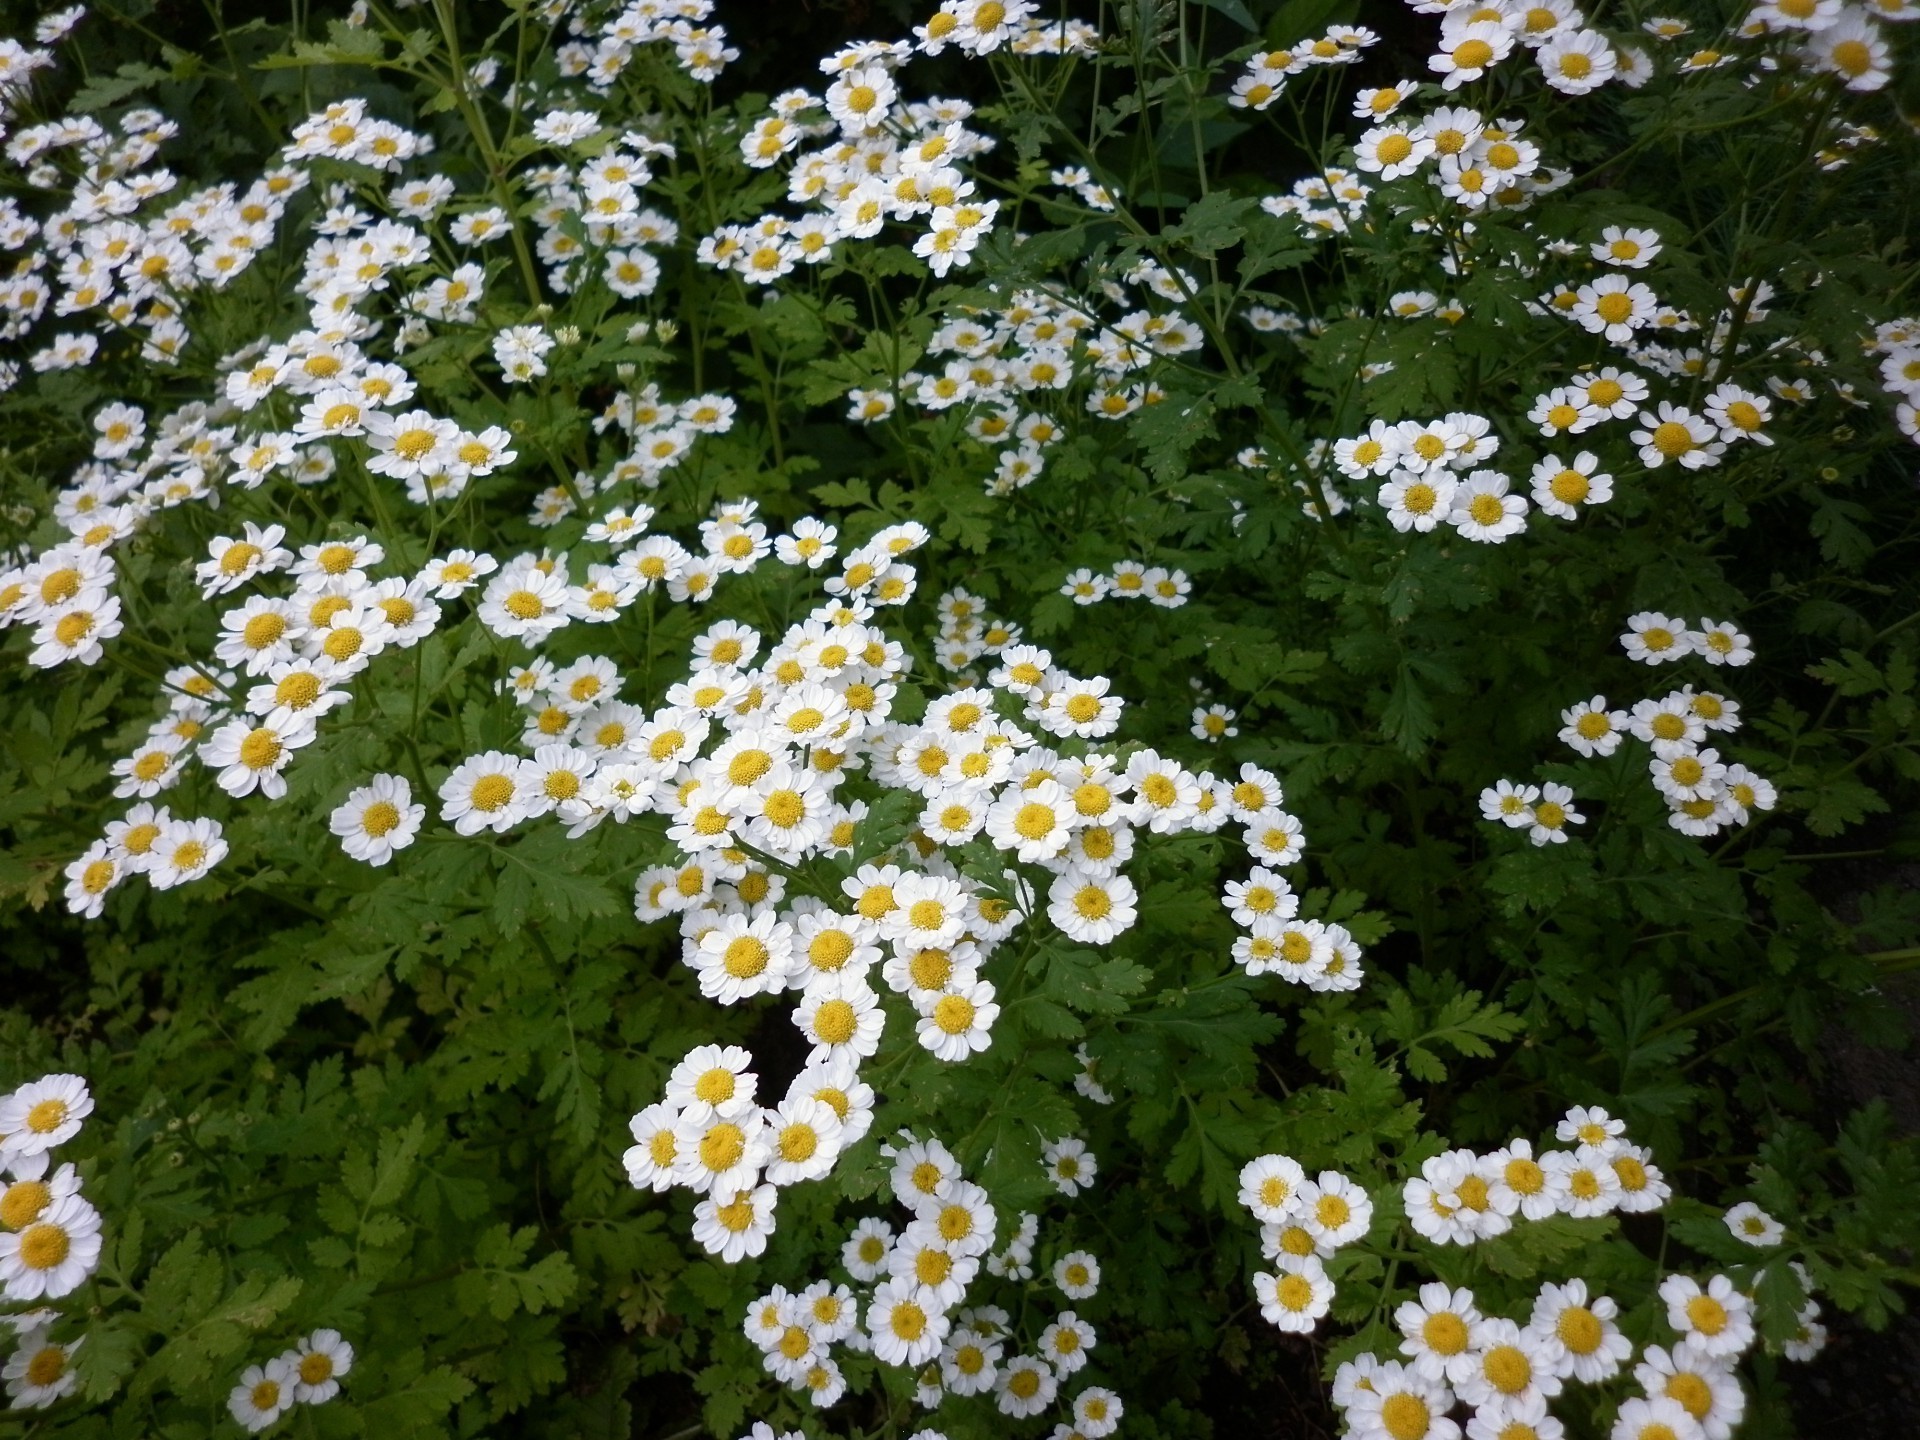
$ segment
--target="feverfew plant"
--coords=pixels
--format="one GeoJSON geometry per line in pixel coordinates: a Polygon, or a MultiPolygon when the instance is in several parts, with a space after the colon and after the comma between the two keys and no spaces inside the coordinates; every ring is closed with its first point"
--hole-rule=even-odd
{"type": "Polygon", "coordinates": [[[1911,498],[1920,356],[1902,204],[1917,140],[1896,102],[1912,8],[1896,0],[1611,13],[1505,0],[1381,11],[1217,0],[1050,10],[1028,0],[949,0],[898,25],[860,8],[748,20],[709,0],[363,0],[241,25],[73,5],[0,45],[7,195],[0,199],[0,578],[9,993],[0,1020],[0,1237],[9,1401],[45,1432],[793,1437],[1202,1436],[1290,1416],[1356,1440],[1721,1440],[1804,1425],[1783,1362],[1816,1362],[1832,1325],[1862,1344],[1905,1306],[1920,1151],[1830,1066],[1836,1046],[1899,1040],[1895,976],[1920,962],[1920,908],[1908,883],[1920,766],[1911,498]]]}

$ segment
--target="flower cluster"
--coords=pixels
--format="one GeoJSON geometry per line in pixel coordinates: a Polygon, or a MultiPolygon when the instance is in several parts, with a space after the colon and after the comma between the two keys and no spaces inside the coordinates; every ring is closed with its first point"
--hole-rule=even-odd
{"type": "MultiPolygon", "coordinates": [[[[1690,686],[1636,702],[1630,712],[1610,708],[1605,695],[1595,695],[1564,710],[1559,738],[1585,758],[1610,757],[1628,735],[1648,745],[1654,756],[1648,763],[1651,782],[1668,806],[1670,826],[1688,836],[1709,837],[1729,825],[1749,823],[1754,813],[1773,809],[1778,795],[1772,783],[1743,764],[1726,762],[1706,742],[1711,733],[1731,733],[1742,725],[1739,702],[1719,693],[1690,686]]],[[[1679,619],[1651,611],[1633,614],[1619,640],[1628,657],[1652,667],[1696,656],[1714,666],[1743,666],[1754,658],[1749,639],[1730,623],[1703,619],[1699,630],[1690,630],[1679,619]]],[[[1480,793],[1482,817],[1527,831],[1535,846],[1567,841],[1567,826],[1585,819],[1573,806],[1573,790],[1552,781],[1540,787],[1502,780],[1480,793]]]]}
{"type": "Polygon", "coordinates": [[[1404,1209],[1417,1234],[1438,1245],[1468,1245],[1501,1235],[1513,1228],[1516,1220],[1539,1221],[1554,1215],[1588,1218],[1615,1213],[1644,1213],[1664,1206],[1672,1191],[1648,1151],[1626,1141],[1624,1122],[1595,1107],[1575,1107],[1560,1121],[1555,1136],[1571,1148],[1535,1151],[1529,1139],[1516,1138],[1503,1148],[1484,1155],[1463,1149],[1445,1151],[1422,1162],[1420,1177],[1407,1180],[1403,1190],[1404,1209]]]}
{"type": "MultiPolygon", "coordinates": [[[[103,1241],[100,1215],[81,1194],[79,1174],[71,1163],[54,1164],[54,1150],[76,1137],[95,1106],[84,1078],[65,1073],[44,1075],[0,1097],[0,1252],[0,1285],[8,1302],[29,1304],[66,1297],[83,1285],[99,1263],[103,1241]]],[[[73,1391],[79,1379],[70,1362],[85,1338],[64,1344],[52,1340],[50,1331],[62,1318],[58,1310],[43,1305],[8,1318],[19,1343],[1,1372],[12,1409],[43,1408],[73,1391]]]]}
{"type": "MultiPolygon", "coordinates": [[[[1042,1414],[1058,1400],[1062,1383],[1085,1368],[1099,1337],[1093,1326],[1071,1309],[1058,1312],[1037,1336],[1031,1353],[1005,1354],[1014,1332],[1008,1311],[996,1305],[966,1304],[984,1258],[988,1273],[1015,1277],[1027,1274],[1037,1219],[1025,1215],[1009,1249],[1024,1252],[1010,1268],[1007,1253],[990,1256],[999,1222],[984,1189],[964,1178],[951,1153],[938,1140],[887,1145],[892,1193],[913,1217],[899,1233],[882,1217],[860,1220],[842,1250],[842,1262],[860,1293],[824,1278],[795,1293],[778,1286],[749,1306],[745,1333],[760,1347],[767,1370],[824,1408],[839,1399],[846,1385],[830,1349],[837,1344],[875,1356],[881,1363],[916,1370],[916,1401],[925,1409],[937,1408],[947,1396],[993,1395],[998,1411],[1013,1420],[1042,1414]]],[[[1092,1385],[1070,1400],[1070,1427],[1092,1440],[1113,1433],[1125,1409],[1119,1395],[1092,1385]]],[[[1085,1251],[1063,1253],[1053,1269],[1053,1283],[1072,1302],[1091,1300],[1099,1289],[1099,1264],[1085,1251]]],[[[924,1440],[939,1440],[939,1431],[919,1431],[924,1440]]]]}
{"type": "MultiPolygon", "coordinates": [[[[1670,1346],[1649,1343],[1639,1352],[1618,1325],[1620,1306],[1579,1278],[1543,1284],[1525,1321],[1483,1313],[1472,1290],[1430,1282],[1396,1311],[1401,1361],[1365,1353],[1339,1367],[1332,1390],[1352,1440],[1458,1440],[1463,1426],[1449,1413],[1461,1405],[1473,1412],[1464,1427],[1468,1438],[1527,1436],[1535,1440],[1561,1440],[1568,1430],[1548,1405],[1571,1386],[1603,1386],[1630,1372],[1642,1393],[1619,1402],[1610,1440],[1729,1440],[1746,1413],[1747,1399],[1734,1367],[1756,1339],[1754,1300],[1725,1275],[1712,1275],[1706,1284],[1673,1273],[1658,1288],[1666,1322],[1678,1339],[1670,1346]]],[[[1789,1358],[1806,1359],[1820,1346],[1811,1336],[1783,1347],[1789,1358]]],[[[1818,1307],[1809,1301],[1802,1328],[1815,1327],[1818,1307]]]]}
{"type": "Polygon", "coordinates": [[[227,1399],[229,1414],[249,1432],[259,1432],[274,1424],[296,1406],[325,1404],[340,1392],[340,1378],[351,1370],[355,1350],[335,1329],[317,1329],[287,1351],[264,1364],[247,1367],[227,1399]]]}
{"type": "Polygon", "coordinates": [[[1116,563],[1110,572],[1102,574],[1083,567],[1068,574],[1060,588],[1060,593],[1069,597],[1078,605],[1090,605],[1106,599],[1144,599],[1161,608],[1174,609],[1185,605],[1192,589],[1190,578],[1182,570],[1129,560],[1116,563]]]}
{"type": "Polygon", "coordinates": [[[1281,1154],[1268,1154],[1248,1162],[1239,1173],[1239,1199],[1261,1223],[1261,1252],[1276,1268],[1254,1274],[1253,1289],[1263,1317],[1283,1332],[1304,1334],[1313,1331],[1334,1300],[1335,1288],[1324,1262],[1344,1246],[1364,1239],[1372,1224],[1374,1207],[1365,1189],[1341,1173],[1325,1169],[1310,1181],[1300,1163],[1281,1154]]]}
{"type": "MultiPolygon", "coordinates": [[[[1362,27],[1337,26],[1318,38],[1302,41],[1286,49],[1258,52],[1248,59],[1243,74],[1235,80],[1227,102],[1234,107],[1259,111],[1267,109],[1282,95],[1289,77],[1319,66],[1341,66],[1358,63],[1364,50],[1379,42],[1379,36],[1362,27]]],[[[1392,92],[1368,91],[1364,102],[1369,108],[1367,113],[1390,114],[1395,102],[1384,97],[1392,92]]]]}

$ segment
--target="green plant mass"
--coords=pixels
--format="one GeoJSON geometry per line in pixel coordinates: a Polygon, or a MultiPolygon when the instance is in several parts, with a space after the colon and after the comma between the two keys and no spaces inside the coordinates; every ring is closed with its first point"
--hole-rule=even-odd
{"type": "Polygon", "coordinates": [[[1364,0],[926,0],[755,7],[742,0],[101,0],[10,20],[0,53],[0,1312],[0,1433],[42,1440],[400,1440],[1758,1440],[1900,1431],[1886,1377],[1912,1371],[1920,1106],[1905,1050],[1920,959],[1919,15],[1912,0],[1364,0]]]}

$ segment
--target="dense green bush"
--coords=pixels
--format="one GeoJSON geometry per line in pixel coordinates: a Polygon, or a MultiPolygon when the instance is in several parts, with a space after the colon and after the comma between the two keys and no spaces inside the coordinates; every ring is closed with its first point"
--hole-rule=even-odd
{"type": "Polygon", "coordinates": [[[1905,1042],[1882,982],[1920,959],[1916,689],[1914,133],[1897,112],[1908,0],[1578,11],[1566,0],[1367,13],[1333,0],[1129,0],[1077,16],[964,0],[811,62],[803,23],[722,31],[705,0],[442,0],[250,20],[123,0],[53,15],[0,50],[8,194],[0,203],[4,574],[0,1272],[15,1333],[4,1384],[33,1436],[200,1436],[279,1424],[311,1435],[1077,1437],[1349,1432],[1360,1440],[1706,1440],[1796,1433],[1782,1362],[1816,1360],[1830,1325],[1888,1327],[1912,1283],[1920,1154],[1884,1105],[1838,1114],[1827,1066],[1834,1045],[1905,1042]]]}

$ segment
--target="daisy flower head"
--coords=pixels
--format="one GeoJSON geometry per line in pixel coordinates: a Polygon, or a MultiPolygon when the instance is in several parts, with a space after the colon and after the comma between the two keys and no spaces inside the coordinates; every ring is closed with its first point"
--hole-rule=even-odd
{"type": "Polygon", "coordinates": [[[279,543],[285,538],[285,528],[275,524],[264,528],[244,521],[242,533],[239,537],[221,536],[209,542],[209,559],[200,563],[195,572],[204,598],[211,598],[238,588],[260,575],[285,568],[293,562],[293,553],[279,543]]]}
{"type": "Polygon", "coordinates": [[[938,1355],[951,1328],[951,1319],[945,1311],[927,1306],[917,1285],[890,1278],[876,1287],[866,1307],[865,1324],[873,1355],[883,1363],[902,1366],[920,1366],[938,1355]]]}
{"type": "Polygon", "coordinates": [[[1283,1256],[1283,1263],[1275,1273],[1257,1272],[1253,1277],[1254,1293],[1263,1317],[1283,1332],[1304,1334],[1312,1331],[1331,1306],[1335,1289],[1318,1256],[1297,1257],[1283,1256]]]}
{"type": "Polygon", "coordinates": [[[1573,1151],[1551,1151],[1542,1157],[1543,1163],[1555,1172],[1554,1187],[1560,1197],[1562,1212],[1576,1218],[1590,1218],[1608,1214],[1618,1208],[1621,1186],[1618,1174],[1612,1165],[1610,1152],[1602,1148],[1583,1144],[1573,1151]]]}
{"type": "Polygon", "coordinates": [[[1472,1407],[1534,1395],[1551,1398],[1563,1388],[1563,1381],[1554,1369],[1554,1343],[1504,1317],[1485,1317],[1472,1327],[1468,1351],[1449,1364],[1449,1379],[1460,1399],[1472,1407]]]}
{"type": "Polygon", "coordinates": [[[1722,778],[1724,788],[1720,796],[1721,803],[1726,806],[1735,822],[1745,824],[1749,822],[1753,811],[1771,811],[1777,802],[1777,790],[1772,783],[1744,766],[1736,764],[1728,767],[1722,778]]]}
{"type": "Polygon", "coordinates": [[[229,851],[219,822],[209,818],[168,820],[151,844],[149,864],[145,872],[155,889],[167,889],[201,878],[224,858],[229,851]]]}
{"type": "Polygon", "coordinates": [[[1620,66],[1614,48],[1597,32],[1572,28],[1556,35],[1535,50],[1535,58],[1549,86],[1562,94],[1581,95],[1589,93],[1614,77],[1620,66]]]}
{"type": "Polygon", "coordinates": [[[857,975],[844,972],[811,979],[792,1015],[793,1023],[812,1044],[810,1060],[819,1063],[842,1055],[863,1060],[878,1050],[886,1018],[872,989],[857,975]]]}
{"type": "Polygon", "coordinates": [[[349,857],[377,867],[386,865],[396,851],[411,845],[426,814],[426,806],[413,801],[409,782],[397,774],[377,774],[365,785],[354,789],[330,815],[329,827],[349,857]]]}
{"type": "Polygon", "coordinates": [[[1505,1213],[1518,1214],[1530,1220],[1545,1219],[1561,1210],[1561,1198],[1556,1189],[1557,1172],[1544,1166],[1536,1156],[1531,1142],[1522,1138],[1484,1157],[1480,1172],[1488,1184],[1490,1202],[1505,1213]]]}
{"type": "Polygon", "coordinates": [[[1502,779],[1481,792],[1478,800],[1483,818],[1505,824],[1511,828],[1525,828],[1531,825],[1533,807],[1540,797],[1539,787],[1516,783],[1502,779]]]}
{"type": "Polygon", "coordinates": [[[1061,1311],[1039,1336],[1038,1347],[1042,1356],[1058,1375],[1067,1376],[1078,1372],[1088,1363],[1089,1353],[1097,1345],[1097,1336],[1092,1326],[1081,1320],[1073,1310],[1061,1311]]]}
{"type": "Polygon", "coordinates": [[[1391,181],[1412,174],[1435,153],[1433,142],[1418,126],[1401,123],[1374,127],[1366,132],[1356,145],[1355,162],[1363,171],[1378,174],[1383,181],[1391,181]]]}
{"type": "Polygon", "coordinates": [[[1041,1159],[1050,1180],[1058,1192],[1070,1198],[1078,1196],[1083,1189],[1090,1189],[1098,1170],[1097,1158],[1080,1138],[1069,1136],[1050,1142],[1043,1147],[1041,1159]]]}
{"type": "Polygon", "coordinates": [[[1722,383],[1705,398],[1704,407],[1707,417],[1718,429],[1719,438],[1727,443],[1744,440],[1770,447],[1776,442],[1764,429],[1771,417],[1771,401],[1769,397],[1731,383],[1722,383]]]}
{"type": "Polygon", "coordinates": [[[1417,1298],[1400,1304],[1393,1319],[1403,1337],[1400,1352],[1408,1358],[1408,1369],[1425,1381],[1437,1385],[1444,1381],[1448,1368],[1466,1354],[1473,1328],[1482,1320],[1471,1290],[1453,1289],[1442,1283],[1430,1282],[1420,1287],[1417,1298]]]}
{"type": "MultiPolygon", "coordinates": [[[[77,1389],[79,1374],[71,1359],[85,1339],[64,1345],[52,1342],[45,1328],[29,1327],[21,1330],[18,1347],[8,1359],[0,1374],[14,1410],[43,1409],[77,1389]]],[[[17,1328],[28,1317],[12,1317],[17,1328]]],[[[38,1312],[51,1316],[53,1311],[38,1312]]]]}
{"type": "Polygon", "coordinates": [[[714,1115],[703,1121],[682,1114],[674,1126],[675,1182],[699,1192],[728,1195],[751,1188],[773,1153],[766,1112],[753,1108],[731,1116],[714,1115]]]}
{"type": "Polygon", "coordinates": [[[1688,1339],[1668,1348],[1648,1344],[1634,1370],[1634,1378],[1650,1400],[1674,1402],[1694,1430],[1676,1426],[1675,1435],[1704,1435],[1707,1440],[1729,1440],[1746,1411],[1746,1394],[1729,1362],[1700,1348],[1688,1339]]]}
{"type": "Polygon", "coordinates": [[[1460,1440],[1460,1426],[1448,1416],[1455,1404],[1454,1394],[1443,1382],[1427,1379],[1411,1368],[1390,1361],[1379,1364],[1363,1385],[1356,1386],[1345,1419],[1352,1434],[1370,1437],[1418,1437],[1422,1440],[1460,1440]]]}
{"type": "Polygon", "coordinates": [[[442,818],[452,823],[457,833],[466,837],[485,830],[501,834],[531,813],[531,801],[521,759],[501,751],[491,751],[462,760],[441,784],[442,818]]]}
{"type": "Polygon", "coordinates": [[[1303,1183],[1297,1190],[1296,1214],[1322,1253],[1330,1253],[1365,1237],[1372,1224],[1373,1204],[1365,1189],[1347,1177],[1335,1171],[1322,1171],[1315,1180],[1303,1183]]]}
{"type": "Polygon", "coordinates": [[[76,1191],[51,1200],[28,1224],[16,1231],[0,1231],[0,1288],[8,1302],[19,1303],[60,1298],[80,1288],[98,1264],[102,1243],[100,1215],[76,1191]]]}
{"type": "Polygon", "coordinates": [[[1464,479],[1454,492],[1448,520],[1464,538],[1485,543],[1498,543],[1525,529],[1528,503],[1525,498],[1508,492],[1510,482],[1507,476],[1492,470],[1476,470],[1464,479]]]}
{"type": "Polygon", "coordinates": [[[1533,468],[1531,474],[1531,496],[1534,503],[1547,513],[1564,520],[1577,520],[1582,505],[1605,503],[1613,498],[1613,483],[1611,475],[1600,471],[1598,457],[1592,452],[1582,450],[1569,461],[1562,461],[1558,455],[1545,455],[1533,468]]]}
{"type": "Polygon", "coordinates": [[[252,1366],[244,1370],[228,1398],[228,1409],[234,1420],[250,1432],[258,1432],[272,1425],[295,1403],[296,1370],[293,1361],[284,1355],[261,1365],[252,1366]]]}
{"type": "Polygon", "coordinates": [[[1837,77],[1846,89],[1861,92],[1875,91],[1887,85],[1891,75],[1891,50],[1875,22],[1863,11],[1844,7],[1832,25],[1807,36],[1801,51],[1815,68],[1837,77]]]}
{"type": "Polygon", "coordinates": [[[1585,757],[1603,757],[1614,753],[1626,733],[1629,717],[1627,712],[1609,709],[1604,696],[1596,695],[1562,711],[1563,726],[1557,737],[1585,757]]]}
{"type": "Polygon", "coordinates": [[[868,1285],[879,1279],[885,1270],[887,1256],[892,1247],[894,1233],[885,1220],[875,1217],[867,1217],[858,1222],[841,1251],[842,1263],[857,1282],[868,1285]]]}
{"type": "Polygon", "coordinates": [[[1780,1244],[1785,1235],[1785,1227],[1751,1200],[1732,1206],[1722,1217],[1729,1231],[1737,1239],[1756,1248],[1768,1248],[1780,1244]]]}
{"type": "Polygon", "coordinates": [[[1420,473],[1396,469],[1377,491],[1376,500],[1394,529],[1399,532],[1429,533],[1450,516],[1457,482],[1449,475],[1432,471],[1420,473]]]}
{"type": "Polygon", "coordinates": [[[1668,1324],[1701,1353],[1730,1362],[1750,1347],[1756,1335],[1752,1301],[1725,1275],[1713,1275],[1704,1287],[1690,1277],[1676,1274],[1667,1277],[1659,1286],[1659,1298],[1665,1303],[1668,1324]]]}
{"type": "Polygon", "coordinates": [[[1561,1348],[1553,1366],[1560,1377],[1594,1385],[1611,1379],[1632,1356],[1634,1347],[1615,1324],[1619,1307],[1609,1296],[1589,1296],[1587,1283],[1576,1277],[1562,1284],[1545,1283],[1535,1301],[1527,1328],[1538,1334],[1551,1337],[1561,1348]]]}
{"type": "Polygon", "coordinates": [[[991,984],[981,979],[943,992],[923,992],[915,1000],[919,1018],[916,1035],[920,1044],[941,1060],[949,1062],[964,1060],[972,1053],[987,1049],[991,1043],[991,1028],[1000,1011],[991,984]]]}
{"type": "Polygon", "coordinates": [[[1627,630],[1619,638],[1628,658],[1650,665],[1657,665],[1683,659],[1694,652],[1692,634],[1682,621],[1657,612],[1643,611],[1629,617],[1627,630]]]}
{"type": "Polygon", "coordinates": [[[1576,387],[1557,387],[1537,397],[1528,410],[1526,418],[1538,428],[1538,433],[1549,438],[1562,434],[1576,434],[1592,428],[1608,417],[1608,412],[1588,398],[1587,392],[1576,387]]]}
{"type": "Polygon", "coordinates": [[[1739,631],[1732,622],[1718,621],[1702,618],[1700,630],[1688,632],[1687,639],[1693,651],[1712,665],[1740,667],[1752,662],[1754,655],[1750,639],[1739,631]]]}
{"type": "Polygon", "coordinates": [[[793,927],[770,910],[752,917],[738,914],[727,915],[689,947],[687,958],[697,975],[702,995],[725,1004],[733,1004],[756,995],[776,993],[787,987],[793,964],[793,927]]]}
{"type": "Polygon", "coordinates": [[[1651,323],[1659,306],[1658,298],[1647,285],[1630,281],[1623,276],[1610,274],[1578,287],[1574,304],[1568,312],[1568,316],[1590,332],[1601,335],[1613,344],[1624,344],[1631,340],[1634,331],[1651,323]]]}
{"type": "Polygon", "coordinates": [[[693,1238],[724,1263],[731,1264],[762,1254],[774,1229],[778,1191],[772,1184],[761,1184],[749,1189],[743,1189],[727,1194],[715,1190],[695,1205],[693,1238]]]}
{"type": "Polygon", "coordinates": [[[1098,1292],[1101,1280],[1101,1270],[1098,1260],[1088,1251],[1071,1251],[1060,1257],[1053,1267],[1052,1274],[1053,1283],[1067,1298],[1077,1301],[1092,1299],[1098,1292]]]}
{"type": "Polygon", "coordinates": [[[1642,427],[1631,432],[1630,438],[1639,449],[1640,460],[1650,469],[1658,468],[1671,459],[1687,469],[1698,469],[1718,464],[1727,444],[1718,437],[1716,429],[1708,420],[1670,402],[1661,401],[1656,412],[1643,411],[1637,416],[1642,427]]]}
{"type": "Polygon", "coordinates": [[[354,1356],[354,1348],[333,1329],[319,1329],[306,1336],[284,1358],[292,1363],[294,1400],[307,1404],[325,1403],[340,1391],[339,1377],[351,1372],[354,1356]]]}
{"type": "Polygon", "coordinates": [[[1131,881],[1121,874],[1098,875],[1073,865],[1055,879],[1049,891],[1048,918],[1072,940],[1101,945],[1109,944],[1121,933],[1131,928],[1137,918],[1137,892],[1131,881]]]}
{"type": "Polygon", "coordinates": [[[1513,38],[1506,26],[1496,21],[1474,21],[1446,36],[1442,42],[1446,48],[1429,57],[1429,69],[1440,76],[1443,88],[1452,91],[1469,82],[1482,78],[1488,69],[1508,56],[1513,48],[1513,38]]]}
{"type": "Polygon", "coordinates": [[[1037,718],[1051,732],[1064,738],[1095,739],[1111,734],[1118,728],[1123,707],[1122,699],[1109,693],[1112,681],[1103,676],[1080,679],[1056,672],[1057,684],[1050,685],[1043,711],[1037,718]]]}
{"type": "Polygon", "coordinates": [[[106,896],[125,875],[132,872],[115,853],[107,840],[101,838],[62,870],[67,880],[63,895],[71,912],[87,919],[98,918],[103,909],[106,896]]]}
{"type": "Polygon", "coordinates": [[[806,1097],[790,1097],[768,1115],[771,1148],[766,1180],[777,1187],[822,1178],[830,1172],[844,1144],[843,1127],[835,1111],[823,1101],[806,1097]]]}
{"type": "Polygon", "coordinates": [[[84,1077],[69,1073],[55,1073],[23,1084],[0,1100],[0,1162],[15,1164],[21,1160],[43,1155],[76,1136],[95,1106],[84,1077]]]}
{"type": "Polygon", "coordinates": [[[1227,706],[1217,703],[1204,707],[1195,707],[1192,712],[1189,732],[1195,739],[1216,745],[1223,739],[1236,738],[1240,732],[1237,724],[1238,712],[1227,706]]]}
{"type": "Polygon", "coordinates": [[[1037,1357],[1021,1355],[1006,1362],[995,1382],[996,1404],[1001,1413],[1017,1419],[1037,1415],[1051,1405],[1058,1391],[1058,1381],[1047,1363],[1037,1357]]]}
{"type": "Polygon", "coordinates": [[[1703,1432],[1680,1402],[1666,1398],[1650,1399],[1635,1397],[1625,1400],[1620,1407],[1608,1440],[1697,1440],[1701,1439],[1703,1432]]]}

